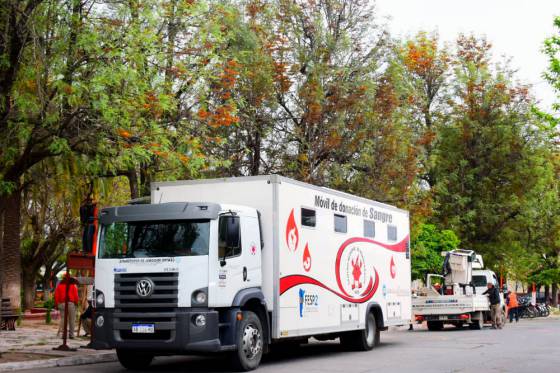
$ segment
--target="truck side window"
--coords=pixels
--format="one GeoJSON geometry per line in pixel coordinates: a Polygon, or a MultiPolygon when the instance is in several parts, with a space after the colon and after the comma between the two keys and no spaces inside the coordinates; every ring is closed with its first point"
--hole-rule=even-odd
{"type": "Polygon", "coordinates": [[[387,228],[387,232],[388,240],[391,241],[396,241],[397,239],[397,227],[392,225],[388,225],[387,228]]]}
{"type": "Polygon", "coordinates": [[[341,215],[335,214],[334,217],[334,228],[335,232],[342,233],[347,233],[347,218],[345,215],[341,215]]]}
{"type": "Polygon", "coordinates": [[[375,237],[375,224],[373,221],[369,220],[364,220],[364,237],[373,238],[375,237]]]}
{"type": "Polygon", "coordinates": [[[301,222],[302,226],[313,227],[317,226],[316,225],[316,211],[314,210],[309,209],[305,208],[301,208],[301,222]]]}
{"type": "Polygon", "coordinates": [[[241,254],[240,220],[238,216],[227,215],[219,217],[219,259],[237,256],[241,254]]]}

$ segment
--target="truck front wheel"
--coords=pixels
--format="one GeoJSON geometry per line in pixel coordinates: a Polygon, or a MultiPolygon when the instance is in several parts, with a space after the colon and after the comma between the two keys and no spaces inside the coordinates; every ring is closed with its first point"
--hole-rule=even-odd
{"type": "Polygon", "coordinates": [[[377,326],[375,317],[373,313],[367,314],[365,329],[359,331],[346,333],[340,336],[342,345],[349,348],[353,350],[362,351],[368,351],[372,349],[379,344],[380,338],[380,332],[377,326]]]}
{"type": "Polygon", "coordinates": [[[236,339],[237,349],[232,355],[232,364],[237,371],[248,371],[256,369],[259,365],[262,357],[264,341],[261,321],[255,313],[250,311],[243,311],[243,319],[238,324],[236,339]]]}
{"type": "Polygon", "coordinates": [[[147,368],[153,360],[153,355],[145,353],[138,353],[133,351],[117,349],[117,356],[120,363],[124,368],[131,370],[138,370],[147,368]]]}

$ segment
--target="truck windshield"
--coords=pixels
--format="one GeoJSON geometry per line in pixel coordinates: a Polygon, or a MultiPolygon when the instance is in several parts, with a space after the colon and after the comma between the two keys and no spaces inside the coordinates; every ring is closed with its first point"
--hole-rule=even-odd
{"type": "Polygon", "coordinates": [[[186,221],[118,222],[102,225],[99,250],[99,258],[130,258],[153,257],[165,257],[188,256],[207,255],[209,248],[209,228],[210,222],[206,220],[190,220],[186,221]]]}
{"type": "Polygon", "coordinates": [[[483,287],[487,286],[487,281],[488,283],[486,276],[482,275],[473,275],[472,278],[472,282],[475,287],[483,287]]]}

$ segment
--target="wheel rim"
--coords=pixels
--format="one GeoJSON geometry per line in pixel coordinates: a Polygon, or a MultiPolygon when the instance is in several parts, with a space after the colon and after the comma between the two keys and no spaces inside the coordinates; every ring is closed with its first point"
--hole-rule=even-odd
{"type": "Polygon", "coordinates": [[[374,343],[375,334],[373,322],[372,323],[371,317],[368,317],[367,319],[366,332],[366,339],[368,346],[372,346],[374,343]]]}
{"type": "Polygon", "coordinates": [[[261,334],[258,328],[256,328],[253,324],[249,324],[245,326],[243,333],[243,347],[242,349],[247,359],[252,359],[260,353],[262,346],[261,334]]]}

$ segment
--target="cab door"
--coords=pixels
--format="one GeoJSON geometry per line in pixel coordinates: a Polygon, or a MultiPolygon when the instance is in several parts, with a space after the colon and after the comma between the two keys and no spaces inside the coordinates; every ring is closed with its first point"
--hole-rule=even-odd
{"type": "Polygon", "coordinates": [[[230,307],[235,296],[241,289],[260,286],[261,279],[260,266],[261,250],[260,246],[258,220],[254,218],[241,215],[235,215],[228,213],[219,217],[218,228],[218,254],[217,277],[215,290],[216,294],[214,305],[220,307],[230,307]]]}

